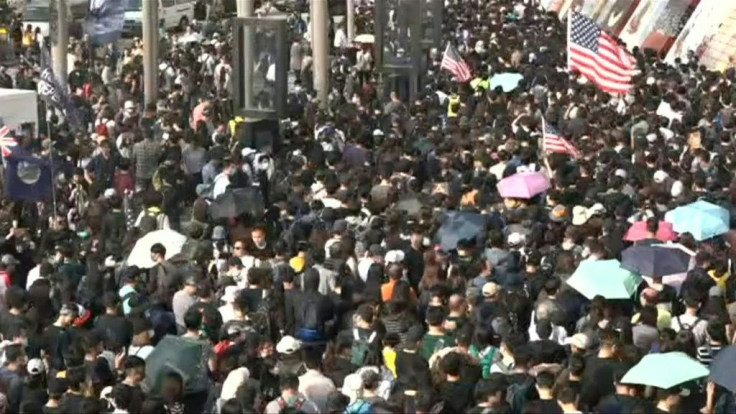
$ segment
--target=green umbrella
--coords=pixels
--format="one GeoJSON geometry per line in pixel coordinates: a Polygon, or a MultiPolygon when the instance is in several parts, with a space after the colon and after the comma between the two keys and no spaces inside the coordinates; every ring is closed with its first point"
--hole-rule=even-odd
{"type": "Polygon", "coordinates": [[[696,360],[681,352],[667,352],[669,353],[651,354],[647,355],[637,364],[627,371],[621,381],[623,384],[636,384],[653,386],[664,389],[668,389],[686,382],[704,377],[708,375],[710,370],[696,360]]]}
{"type": "Polygon", "coordinates": [[[642,279],[639,275],[621,267],[619,260],[605,260],[591,261],[587,260],[580,263],[573,275],[566,281],[569,285],[589,299],[591,299],[598,295],[602,296],[607,299],[629,299],[636,290],[642,279]]]}

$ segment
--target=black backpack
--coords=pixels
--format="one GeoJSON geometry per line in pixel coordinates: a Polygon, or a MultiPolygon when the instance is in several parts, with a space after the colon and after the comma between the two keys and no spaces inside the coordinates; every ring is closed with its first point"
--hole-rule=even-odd
{"type": "Polygon", "coordinates": [[[303,326],[304,329],[321,331],[323,327],[319,315],[319,300],[316,296],[307,300],[304,304],[301,311],[303,326]]]}

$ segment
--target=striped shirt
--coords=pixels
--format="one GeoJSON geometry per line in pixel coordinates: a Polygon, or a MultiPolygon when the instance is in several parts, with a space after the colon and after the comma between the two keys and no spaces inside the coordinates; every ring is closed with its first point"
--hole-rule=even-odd
{"type": "Polygon", "coordinates": [[[708,367],[717,354],[723,347],[722,345],[716,345],[708,343],[704,345],[697,348],[696,353],[697,360],[708,367]]]}

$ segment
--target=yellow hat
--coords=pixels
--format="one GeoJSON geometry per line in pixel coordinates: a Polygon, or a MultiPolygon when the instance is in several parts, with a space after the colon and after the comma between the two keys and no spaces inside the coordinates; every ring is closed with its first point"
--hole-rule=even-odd
{"type": "Polygon", "coordinates": [[[303,271],[305,266],[305,259],[297,256],[290,259],[289,264],[295,272],[299,273],[303,271]]]}

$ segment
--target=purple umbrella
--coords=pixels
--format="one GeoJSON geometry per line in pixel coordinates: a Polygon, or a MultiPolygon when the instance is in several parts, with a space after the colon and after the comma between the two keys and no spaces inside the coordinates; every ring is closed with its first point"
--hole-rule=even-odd
{"type": "Polygon", "coordinates": [[[511,198],[530,199],[552,187],[546,174],[539,172],[526,172],[515,174],[505,178],[498,182],[497,187],[500,194],[503,198],[511,198]]]}

